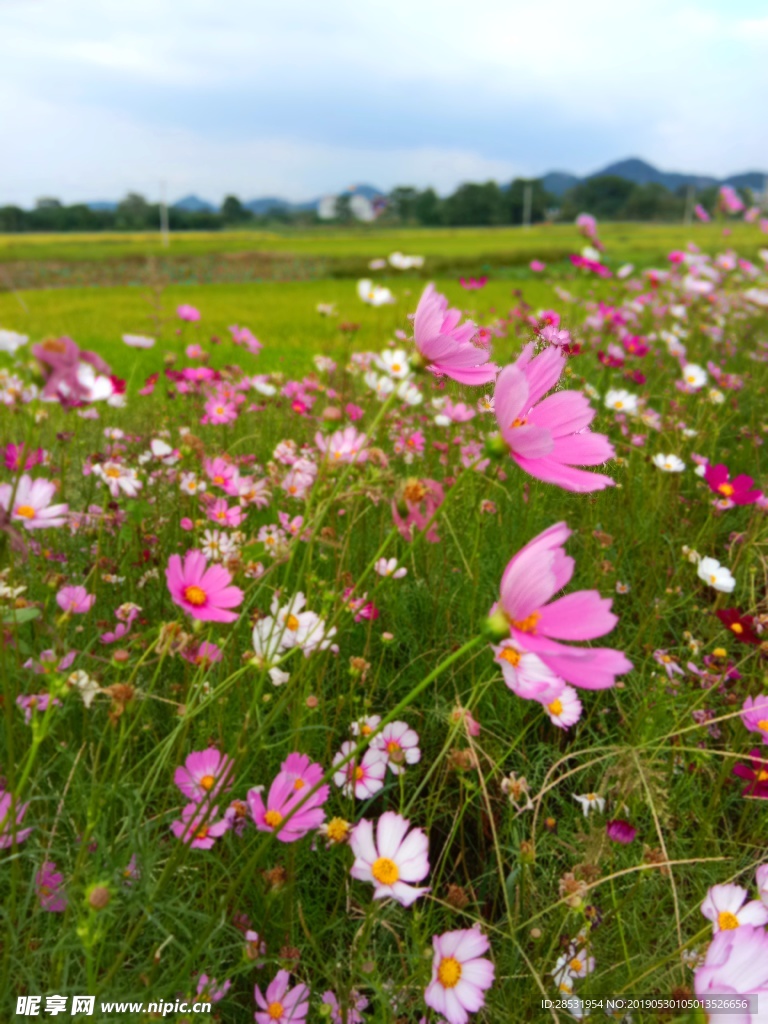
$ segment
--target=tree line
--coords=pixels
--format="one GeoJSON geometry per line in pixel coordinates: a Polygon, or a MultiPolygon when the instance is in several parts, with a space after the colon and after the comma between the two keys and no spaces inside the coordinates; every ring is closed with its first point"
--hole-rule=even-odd
{"type": "MultiPolygon", "coordinates": [[[[548,192],[540,179],[516,179],[504,187],[494,181],[461,184],[450,196],[440,197],[434,190],[400,186],[390,192],[377,222],[385,225],[462,226],[498,226],[523,224],[527,191],[530,223],[557,220],[570,221],[584,211],[602,220],[678,221],[683,218],[689,198],[686,186],[674,191],[655,183],[639,185],[617,176],[603,176],[582,181],[559,198],[548,192]]],[[[33,210],[11,205],[0,207],[0,232],[135,231],[156,231],[161,223],[161,206],[131,192],[113,209],[95,209],[83,203],[67,205],[52,197],[38,200],[33,210]]],[[[321,223],[315,210],[277,208],[258,215],[247,208],[238,197],[230,195],[225,199],[220,210],[213,212],[187,210],[172,206],[166,209],[170,231],[205,230],[252,226],[287,225],[308,226],[321,223]]],[[[694,199],[712,212],[717,204],[717,186],[698,191],[694,199]]],[[[352,223],[354,219],[348,196],[342,196],[337,204],[336,223],[352,223]]]]}

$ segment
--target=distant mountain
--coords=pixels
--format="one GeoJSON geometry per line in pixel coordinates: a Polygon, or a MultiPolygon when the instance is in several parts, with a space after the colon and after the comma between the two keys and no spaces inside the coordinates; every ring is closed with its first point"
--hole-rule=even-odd
{"type": "MultiPolygon", "coordinates": [[[[297,203],[289,201],[279,197],[261,197],[244,202],[244,207],[256,215],[265,215],[271,211],[279,210],[291,212],[301,212],[318,211],[322,197],[297,203]]],[[[386,195],[382,191],[372,185],[362,184],[345,189],[341,194],[347,194],[351,196],[359,195],[371,201],[386,195]]]]}
{"type": "Polygon", "coordinates": [[[263,215],[273,210],[290,210],[294,209],[294,205],[286,200],[277,197],[264,197],[244,202],[243,206],[256,215],[263,215]]]}
{"type": "Polygon", "coordinates": [[[580,179],[574,175],[567,172],[553,171],[544,175],[541,180],[546,191],[558,197],[562,197],[566,191],[578,184],[580,179]]]}
{"type": "Polygon", "coordinates": [[[195,195],[188,195],[172,204],[172,208],[188,212],[201,213],[199,212],[213,213],[217,212],[218,208],[207,201],[202,199],[195,195]]]}
{"type": "Polygon", "coordinates": [[[672,191],[684,186],[692,185],[699,190],[718,184],[718,180],[710,176],[661,171],[639,158],[630,158],[609,165],[602,169],[589,175],[588,179],[607,176],[616,176],[640,185],[644,185],[653,183],[660,184],[672,191]]]}
{"type": "Polygon", "coordinates": [[[736,188],[749,188],[755,191],[764,191],[768,182],[768,175],[764,172],[751,171],[734,175],[724,179],[722,183],[730,185],[736,188]]]}

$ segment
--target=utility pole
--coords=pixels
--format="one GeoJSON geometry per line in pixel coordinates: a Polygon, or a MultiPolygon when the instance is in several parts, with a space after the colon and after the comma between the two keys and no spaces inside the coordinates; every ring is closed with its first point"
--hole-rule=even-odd
{"type": "Polygon", "coordinates": [[[533,193],[533,185],[529,183],[524,184],[523,201],[523,228],[530,228],[531,224],[532,205],[533,193]]]}
{"type": "Polygon", "coordinates": [[[170,243],[169,227],[168,210],[166,200],[166,188],[165,183],[163,180],[160,184],[161,193],[160,202],[160,228],[163,247],[168,247],[170,243]]]}

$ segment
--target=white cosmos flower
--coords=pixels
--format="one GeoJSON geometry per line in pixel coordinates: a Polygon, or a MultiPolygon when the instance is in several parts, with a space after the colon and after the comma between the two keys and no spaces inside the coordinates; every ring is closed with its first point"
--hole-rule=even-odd
{"type": "Polygon", "coordinates": [[[699,390],[707,383],[708,375],[705,369],[697,364],[690,363],[683,366],[683,377],[687,385],[694,390],[699,390]]]}
{"type": "Polygon", "coordinates": [[[12,355],[14,355],[17,350],[28,342],[28,336],[9,330],[0,329],[0,351],[12,355]]]}
{"type": "Polygon", "coordinates": [[[399,385],[397,389],[398,397],[407,404],[411,406],[415,406],[421,404],[423,400],[423,396],[418,386],[411,381],[407,380],[403,380],[399,385]]]}
{"type": "Polygon", "coordinates": [[[723,930],[731,930],[744,925],[762,926],[768,923],[768,908],[756,900],[746,902],[749,895],[748,891],[740,886],[728,883],[711,886],[701,906],[702,914],[713,923],[713,934],[723,930]]]}
{"type": "Polygon", "coordinates": [[[395,558],[386,559],[382,557],[376,562],[374,567],[376,572],[380,575],[397,579],[404,577],[407,573],[407,568],[403,567],[398,568],[397,559],[395,558]]]}
{"type": "Polygon", "coordinates": [[[697,573],[700,578],[715,590],[724,593],[732,593],[736,585],[736,581],[727,567],[721,565],[718,560],[710,557],[704,557],[699,561],[697,573]]]}
{"type": "Polygon", "coordinates": [[[149,349],[155,346],[155,339],[148,336],[128,334],[124,334],[122,337],[123,342],[129,347],[141,349],[149,349]]]}
{"type": "Polygon", "coordinates": [[[353,878],[371,883],[375,886],[373,899],[391,898],[407,908],[430,889],[410,884],[424,879],[429,872],[429,843],[427,835],[418,827],[409,831],[410,822],[395,812],[387,811],[378,820],[375,836],[373,822],[363,818],[351,832],[349,844],[355,857],[350,873],[353,878]]]}
{"type": "Polygon", "coordinates": [[[604,403],[606,407],[614,411],[627,413],[631,415],[637,412],[638,404],[637,396],[623,389],[610,389],[605,396],[604,403]]]}
{"type": "Polygon", "coordinates": [[[369,279],[358,280],[357,288],[357,292],[360,299],[367,304],[377,307],[386,304],[394,303],[395,299],[389,288],[378,285],[369,279]]]}
{"type": "Polygon", "coordinates": [[[404,350],[400,349],[383,351],[377,359],[379,367],[392,377],[398,380],[403,380],[410,374],[410,366],[407,355],[404,350]]]}
{"type": "Polygon", "coordinates": [[[389,376],[383,375],[379,375],[374,371],[367,371],[364,378],[366,384],[376,395],[382,401],[390,395],[395,389],[395,384],[389,376]]]}
{"type": "Polygon", "coordinates": [[[602,814],[605,808],[605,799],[594,792],[580,795],[574,794],[574,798],[581,806],[585,817],[587,817],[591,811],[595,810],[602,814]]]}
{"type": "Polygon", "coordinates": [[[677,455],[671,454],[667,455],[661,454],[656,454],[652,460],[655,466],[665,472],[678,473],[684,471],[685,467],[685,463],[677,455]]]}

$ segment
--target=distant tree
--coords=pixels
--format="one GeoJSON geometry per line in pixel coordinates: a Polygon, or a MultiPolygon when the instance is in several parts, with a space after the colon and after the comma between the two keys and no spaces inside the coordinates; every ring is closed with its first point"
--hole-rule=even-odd
{"type": "Polygon", "coordinates": [[[116,227],[132,230],[140,230],[155,226],[158,219],[152,215],[153,208],[142,195],[130,192],[118,205],[116,215],[116,227]]]}
{"type": "Polygon", "coordinates": [[[621,217],[630,220],[677,220],[682,218],[685,210],[685,197],[673,193],[660,183],[649,183],[644,185],[635,185],[620,213],[621,217]]]}
{"type": "Polygon", "coordinates": [[[444,216],[446,224],[457,226],[468,225],[488,226],[502,223],[503,219],[502,193],[497,183],[491,180],[483,184],[465,183],[443,202],[444,216]]]}
{"type": "Polygon", "coordinates": [[[418,194],[414,204],[414,215],[416,220],[421,224],[428,226],[435,226],[440,225],[443,221],[443,205],[441,200],[433,188],[428,188],[418,194]]]}
{"type": "Polygon", "coordinates": [[[418,190],[413,187],[398,186],[389,193],[389,210],[394,218],[403,223],[410,223],[417,219],[416,209],[419,196],[418,190]]]}
{"type": "Polygon", "coordinates": [[[5,232],[20,232],[27,229],[27,215],[24,210],[16,206],[9,205],[0,208],[0,231],[5,232]]]}
{"type": "Polygon", "coordinates": [[[62,203],[57,198],[51,197],[41,197],[36,200],[35,209],[39,210],[54,209],[62,209],[62,203]]]}
{"type": "Polygon", "coordinates": [[[248,220],[252,217],[251,211],[244,207],[239,198],[233,195],[228,195],[224,200],[222,207],[221,213],[224,223],[229,224],[238,224],[248,220]]]}
{"type": "Polygon", "coordinates": [[[603,176],[589,179],[580,183],[566,193],[563,199],[562,210],[563,219],[572,219],[582,212],[586,212],[603,219],[620,219],[621,212],[635,186],[632,182],[617,176],[603,176]]]}
{"type": "Polygon", "coordinates": [[[532,223],[541,222],[547,218],[547,211],[555,202],[555,198],[546,191],[540,179],[514,179],[508,188],[502,192],[502,206],[504,222],[514,225],[521,225],[523,221],[525,187],[529,185],[532,187],[531,218],[532,223]]]}
{"type": "Polygon", "coordinates": [[[351,200],[352,196],[348,191],[338,196],[336,202],[336,214],[335,218],[339,223],[348,224],[352,222],[354,218],[351,208],[351,200]]]}

